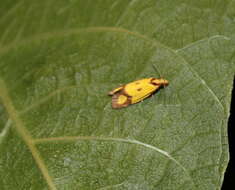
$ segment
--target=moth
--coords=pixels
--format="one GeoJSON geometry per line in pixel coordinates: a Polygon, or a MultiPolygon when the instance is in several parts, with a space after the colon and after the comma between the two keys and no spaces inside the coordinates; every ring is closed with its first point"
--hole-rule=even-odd
{"type": "Polygon", "coordinates": [[[151,95],[159,89],[168,85],[169,83],[168,81],[162,78],[155,78],[151,77],[153,78],[146,78],[134,81],[127,84],[114,89],[107,94],[111,96],[112,96],[112,108],[117,109],[117,108],[121,108],[129,106],[129,105],[137,103],[145,99],[151,95]]]}

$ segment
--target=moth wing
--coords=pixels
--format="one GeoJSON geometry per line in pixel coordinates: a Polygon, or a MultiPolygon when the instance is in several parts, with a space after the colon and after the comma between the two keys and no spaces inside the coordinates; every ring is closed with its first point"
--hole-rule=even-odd
{"type": "Polygon", "coordinates": [[[131,97],[127,97],[129,96],[123,94],[123,92],[119,92],[115,93],[112,97],[112,108],[116,108],[114,109],[126,107],[131,104],[131,97]],[[125,99],[126,100],[120,103],[120,98],[124,99],[122,98],[124,97],[125,99]]]}
{"type": "Polygon", "coordinates": [[[119,87],[114,89],[107,94],[111,96],[120,91],[123,89],[123,86],[121,86],[119,87]]]}
{"type": "Polygon", "coordinates": [[[134,94],[136,95],[132,95],[132,102],[131,102],[132,104],[137,103],[145,99],[151,95],[158,89],[159,89],[159,86],[147,85],[142,88],[137,89],[136,93],[134,94]]]}
{"type": "Polygon", "coordinates": [[[143,96],[134,96],[133,95],[131,104],[134,104],[139,102],[145,99],[154,93],[152,93],[151,91],[151,93],[143,94],[143,96]]]}

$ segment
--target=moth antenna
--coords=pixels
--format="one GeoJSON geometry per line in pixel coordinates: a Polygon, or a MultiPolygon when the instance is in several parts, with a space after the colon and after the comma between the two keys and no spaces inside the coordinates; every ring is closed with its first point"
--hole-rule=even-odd
{"type": "Polygon", "coordinates": [[[154,69],[158,74],[161,79],[162,77],[156,66],[153,64],[152,65],[154,69]]]}
{"type": "MultiPolygon", "coordinates": [[[[156,66],[153,64],[152,65],[154,69],[158,74],[160,78],[163,78],[160,73],[156,66]]],[[[165,86],[162,87],[165,88],[165,86]]]]}

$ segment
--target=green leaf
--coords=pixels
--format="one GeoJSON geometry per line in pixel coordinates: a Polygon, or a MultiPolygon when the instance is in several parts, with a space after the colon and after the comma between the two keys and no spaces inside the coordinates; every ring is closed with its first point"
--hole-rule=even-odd
{"type": "Polygon", "coordinates": [[[52,1],[13,1],[5,0],[0,9],[0,182],[1,189],[108,189],[165,189],[183,189],[204,190],[220,189],[228,160],[227,128],[232,84],[235,68],[235,40],[234,9],[235,1],[188,0],[178,1],[161,0],[133,1],[116,0],[90,1],[66,0],[52,1]],[[163,77],[171,82],[168,86],[142,102],[123,109],[115,110],[111,108],[111,98],[106,95],[109,91],[118,86],[145,77],[163,77]]]}

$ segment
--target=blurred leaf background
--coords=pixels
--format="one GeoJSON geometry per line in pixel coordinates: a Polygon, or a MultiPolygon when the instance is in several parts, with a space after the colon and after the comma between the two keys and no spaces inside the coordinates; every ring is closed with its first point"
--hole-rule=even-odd
{"type": "Polygon", "coordinates": [[[146,190],[151,189],[175,190],[190,189],[220,189],[228,161],[227,125],[235,66],[235,0],[229,0],[144,0],[44,0],[40,1],[20,0],[2,0],[0,4],[0,183],[1,189],[97,189],[101,190],[136,189],[146,190]],[[168,79],[171,84],[143,102],[124,109],[114,110],[110,107],[111,99],[106,93],[121,84],[145,77],[161,77],[168,79]],[[154,65],[159,72],[155,72],[154,65]]]}

